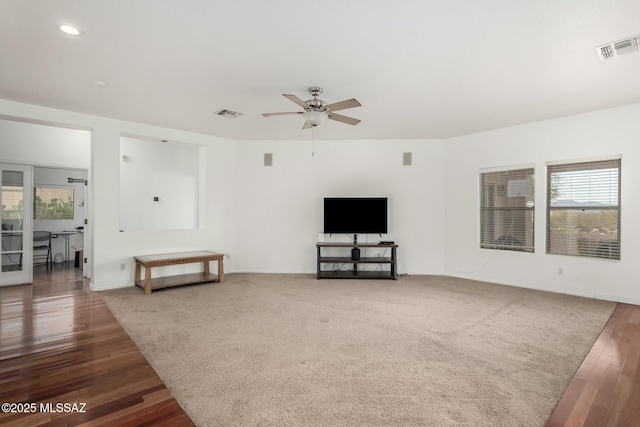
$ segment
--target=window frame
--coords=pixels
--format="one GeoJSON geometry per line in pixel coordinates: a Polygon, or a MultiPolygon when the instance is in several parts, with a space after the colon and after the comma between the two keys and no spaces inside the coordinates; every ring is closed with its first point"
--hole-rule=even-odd
{"type": "Polygon", "coordinates": [[[75,187],[72,185],[39,184],[38,184],[33,185],[34,192],[33,195],[33,220],[40,221],[71,221],[75,220],[76,216],[75,202],[76,200],[75,187]],[[73,209],[72,217],[68,218],[41,218],[37,217],[38,211],[36,210],[36,206],[38,193],[38,189],[70,190],[72,195],[71,205],[73,209]]]}
{"type": "Polygon", "coordinates": [[[535,253],[535,165],[518,165],[518,166],[483,169],[479,170],[479,193],[480,197],[479,204],[479,247],[482,249],[515,251],[529,253],[535,253]],[[509,180],[531,179],[531,183],[528,196],[509,196],[509,180]],[[497,212],[511,213],[512,217],[507,234],[496,237],[497,224],[496,217],[497,212]],[[520,242],[518,238],[513,236],[513,222],[519,212],[528,212],[522,220],[520,228],[524,234],[524,242],[520,242]],[[524,201],[516,201],[514,206],[496,206],[497,197],[516,198],[524,197],[524,201]],[[500,184],[493,195],[487,193],[487,178],[496,181],[488,184],[500,184]],[[505,238],[501,245],[499,240],[503,237],[505,238]],[[492,196],[494,198],[493,203],[489,203],[492,196]],[[530,220],[530,228],[525,224],[530,220]],[[490,240],[486,237],[492,232],[490,240]],[[487,223],[493,221],[492,225],[487,223]]]}
{"type": "MultiPolygon", "coordinates": [[[[551,162],[547,163],[546,180],[546,203],[545,250],[546,254],[617,260],[621,260],[621,199],[622,167],[621,156],[604,158],[586,159],[571,161],[551,162]],[[588,191],[591,196],[593,186],[609,182],[609,187],[614,181],[616,185],[617,200],[615,205],[600,204],[595,206],[592,199],[586,202],[577,202],[571,199],[571,204],[566,206],[551,206],[556,197],[553,193],[559,190],[553,188],[554,182],[553,174],[586,171],[608,170],[606,169],[617,169],[617,177],[615,181],[589,180],[587,184],[581,186],[575,185],[571,187],[571,191],[588,191]],[[583,213],[590,212],[595,213],[605,211],[617,211],[615,231],[615,239],[598,240],[587,237],[580,238],[576,235],[575,242],[571,242],[571,238],[559,239],[555,240],[556,244],[554,246],[553,229],[554,225],[552,220],[553,212],[570,212],[583,213]],[[575,243],[575,251],[569,249],[570,243],[575,243]]],[[[575,226],[577,234],[580,234],[579,226],[575,226]]],[[[569,225],[565,222],[565,229],[569,229],[569,225]]],[[[578,222],[578,216],[574,215],[575,221],[578,222]]],[[[583,234],[595,234],[592,232],[583,234]]]]}

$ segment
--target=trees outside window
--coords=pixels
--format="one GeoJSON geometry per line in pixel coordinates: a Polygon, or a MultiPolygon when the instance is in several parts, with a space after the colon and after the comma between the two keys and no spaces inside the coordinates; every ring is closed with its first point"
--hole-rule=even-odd
{"type": "Polygon", "coordinates": [[[35,187],[34,208],[34,220],[74,220],[74,189],[71,187],[35,187]]]}

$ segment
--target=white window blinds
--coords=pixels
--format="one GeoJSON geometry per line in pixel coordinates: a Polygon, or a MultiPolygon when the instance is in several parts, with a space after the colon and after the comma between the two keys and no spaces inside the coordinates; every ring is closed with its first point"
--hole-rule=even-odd
{"type": "Polygon", "coordinates": [[[615,259],[620,259],[620,181],[621,159],[617,159],[565,164],[547,165],[547,253],[615,259]]]}
{"type": "Polygon", "coordinates": [[[480,244],[482,248],[534,252],[534,168],[527,168],[480,173],[481,197],[480,217],[481,229],[481,240],[480,244]]]}
{"type": "Polygon", "coordinates": [[[35,187],[34,192],[34,220],[74,220],[74,187],[35,187]]]}

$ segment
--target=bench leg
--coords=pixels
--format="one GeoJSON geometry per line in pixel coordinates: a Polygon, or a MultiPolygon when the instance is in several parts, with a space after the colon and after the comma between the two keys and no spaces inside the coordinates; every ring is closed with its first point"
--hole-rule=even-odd
{"type": "Polygon", "coordinates": [[[224,273],[223,262],[223,258],[222,255],[219,259],[218,257],[218,274],[219,282],[221,282],[221,284],[224,280],[224,273]]]}
{"type": "Polygon", "coordinates": [[[151,292],[151,268],[149,267],[145,267],[145,288],[144,293],[146,294],[150,294],[151,292]]]}
{"type": "Polygon", "coordinates": [[[141,281],[141,266],[136,261],[135,272],[134,286],[139,285],[140,285],[141,281]]]}

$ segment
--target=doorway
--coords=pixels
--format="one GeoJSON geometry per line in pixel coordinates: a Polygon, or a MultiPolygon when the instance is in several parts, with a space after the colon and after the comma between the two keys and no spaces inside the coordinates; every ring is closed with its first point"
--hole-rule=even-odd
{"type": "MultiPolygon", "coordinates": [[[[92,135],[90,131],[71,128],[55,124],[28,121],[18,118],[0,116],[0,163],[6,173],[2,173],[2,267],[0,271],[0,285],[30,283],[33,278],[33,266],[41,269],[51,265],[42,260],[34,263],[32,247],[33,232],[42,230],[51,232],[51,260],[56,261],[74,264],[76,252],[89,261],[91,254],[91,230],[86,222],[89,217],[90,186],[85,184],[90,172],[92,135]],[[62,218],[49,218],[48,210],[62,213],[62,218]],[[35,193],[39,196],[37,205],[44,210],[37,217],[35,193]],[[46,188],[53,188],[55,195],[46,196],[46,188]],[[61,198],[58,189],[65,193],[61,198]]],[[[91,277],[91,263],[82,259],[77,267],[84,277],[91,277]]]]}
{"type": "MultiPolygon", "coordinates": [[[[86,218],[86,182],[87,170],[67,168],[35,166],[33,170],[33,186],[34,190],[33,225],[34,232],[51,233],[51,259],[53,264],[72,263],[82,271],[84,264],[80,259],[80,254],[84,253],[84,225],[86,218]]],[[[34,268],[49,267],[44,263],[34,263],[34,268]]]]}

